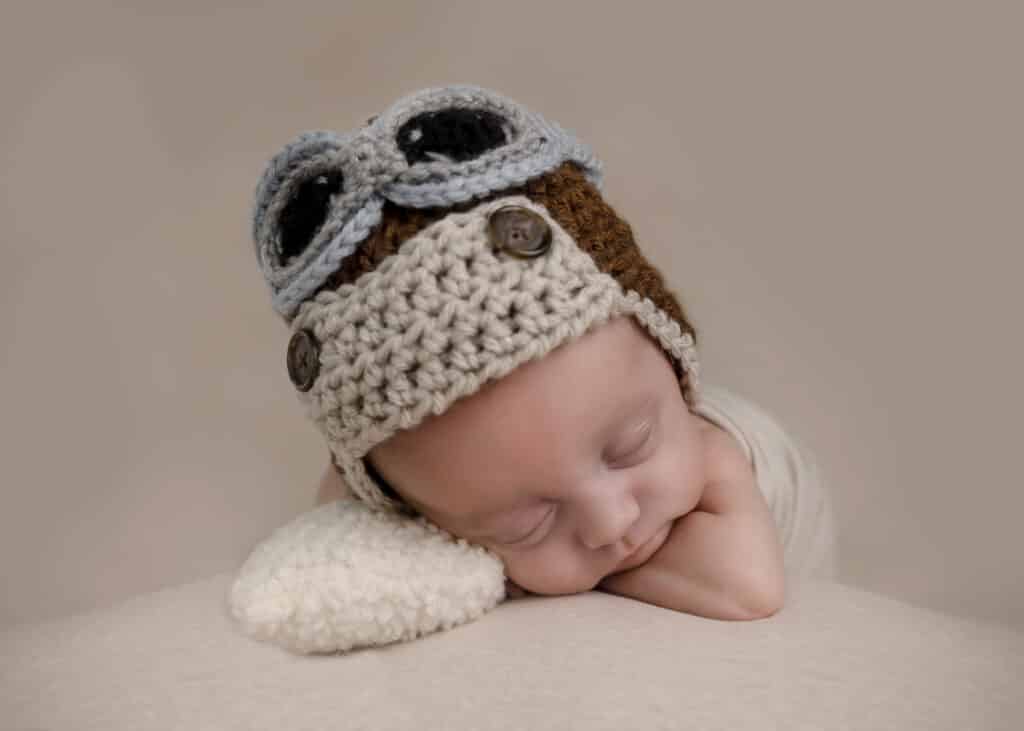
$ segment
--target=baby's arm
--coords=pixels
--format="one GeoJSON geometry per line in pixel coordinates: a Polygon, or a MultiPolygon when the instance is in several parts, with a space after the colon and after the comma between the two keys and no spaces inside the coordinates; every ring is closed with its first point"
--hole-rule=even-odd
{"type": "Polygon", "coordinates": [[[766,502],[756,483],[752,468],[736,444],[723,441],[731,438],[722,431],[713,436],[708,452],[709,476],[703,495],[695,509],[676,521],[665,544],[648,562],[637,568],[607,577],[599,586],[605,590],[667,608],[717,619],[747,620],[768,617],[781,609],[784,599],[784,573],[781,548],[774,522],[766,502]]]}

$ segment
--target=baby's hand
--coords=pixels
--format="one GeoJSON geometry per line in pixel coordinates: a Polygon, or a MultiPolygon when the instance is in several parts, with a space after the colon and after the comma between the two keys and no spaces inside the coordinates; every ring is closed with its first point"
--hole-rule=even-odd
{"type": "Polygon", "coordinates": [[[676,521],[665,544],[647,563],[634,569],[607,577],[599,585],[605,590],[664,607],[712,618],[741,620],[763,618],[778,612],[784,601],[784,573],[781,548],[773,519],[755,478],[752,467],[734,440],[726,433],[716,429],[707,435],[708,476],[704,492],[696,508],[676,521]]]}

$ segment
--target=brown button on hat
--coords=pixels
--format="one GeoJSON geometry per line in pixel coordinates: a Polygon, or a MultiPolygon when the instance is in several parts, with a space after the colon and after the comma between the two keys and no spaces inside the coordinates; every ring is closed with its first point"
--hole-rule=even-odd
{"type": "Polygon", "coordinates": [[[491,213],[488,223],[491,242],[497,252],[505,252],[515,257],[527,259],[543,255],[551,246],[551,229],[543,218],[526,208],[518,206],[505,206],[491,213]]]}
{"type": "Polygon", "coordinates": [[[319,346],[314,335],[306,330],[299,330],[292,335],[287,350],[287,367],[289,376],[292,382],[300,392],[305,392],[311,389],[319,372],[319,346]]]}

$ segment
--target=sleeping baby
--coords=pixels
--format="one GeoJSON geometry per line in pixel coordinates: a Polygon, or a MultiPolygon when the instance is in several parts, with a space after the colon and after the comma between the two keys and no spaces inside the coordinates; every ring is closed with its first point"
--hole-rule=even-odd
{"type": "Polygon", "coordinates": [[[805,450],[767,414],[733,393],[700,382],[694,328],[658,271],[640,253],[629,226],[601,197],[601,166],[587,148],[564,129],[500,95],[477,87],[455,86],[412,93],[350,135],[311,131],[297,138],[271,161],[257,191],[253,234],[276,309],[292,328],[287,357],[289,377],[332,452],[317,502],[356,498],[377,511],[424,520],[501,558],[510,592],[557,595],[597,589],[705,617],[739,620],[769,617],[783,606],[788,576],[829,576],[834,572],[833,527],[828,497],[805,450]]]}

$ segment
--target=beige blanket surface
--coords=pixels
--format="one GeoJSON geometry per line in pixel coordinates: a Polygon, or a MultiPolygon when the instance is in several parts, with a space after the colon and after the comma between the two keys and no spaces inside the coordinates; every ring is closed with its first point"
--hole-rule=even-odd
{"type": "Polygon", "coordinates": [[[1024,727],[1024,634],[950,617],[834,583],[800,582],[778,615],[758,622],[717,622],[599,593],[509,601],[476,621],[420,640],[335,656],[298,656],[241,635],[223,606],[232,571],[204,581],[140,597],[112,609],[0,633],[0,728],[21,731],[269,730],[274,731],[433,729],[475,730],[660,729],[786,730],[1017,731],[1024,727]]]}
{"type": "Polygon", "coordinates": [[[738,440],[753,465],[758,484],[768,502],[782,541],[787,572],[790,576],[799,577],[834,578],[836,574],[836,534],[832,497],[813,457],[805,445],[785,430],[775,418],[751,402],[724,388],[704,385],[695,411],[728,432],[738,440]]]}

